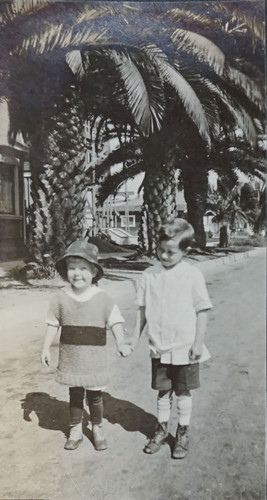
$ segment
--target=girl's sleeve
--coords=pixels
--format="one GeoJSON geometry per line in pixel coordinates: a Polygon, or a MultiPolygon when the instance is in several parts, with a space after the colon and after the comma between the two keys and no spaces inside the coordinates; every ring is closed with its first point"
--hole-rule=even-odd
{"type": "Polygon", "coordinates": [[[118,323],[124,323],[125,321],[119,310],[118,306],[115,304],[114,304],[111,310],[108,320],[107,324],[110,328],[111,327],[118,323]]]}
{"type": "Polygon", "coordinates": [[[60,316],[59,299],[58,295],[55,295],[51,300],[49,306],[49,307],[46,318],[45,323],[51,326],[59,327],[60,325],[60,316]]]}
{"type": "Polygon", "coordinates": [[[137,306],[142,307],[143,307],[146,305],[145,298],[146,284],[145,273],[143,273],[140,278],[136,283],[137,292],[136,293],[136,302],[137,306]]]}
{"type": "Polygon", "coordinates": [[[207,290],[204,277],[202,273],[199,269],[195,269],[195,274],[193,282],[193,301],[196,312],[207,310],[212,308],[212,304],[207,290]]]}

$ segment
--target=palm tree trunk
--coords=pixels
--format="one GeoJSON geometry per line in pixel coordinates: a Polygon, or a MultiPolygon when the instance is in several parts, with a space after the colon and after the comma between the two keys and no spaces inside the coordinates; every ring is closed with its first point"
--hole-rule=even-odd
{"type": "Polygon", "coordinates": [[[32,215],[30,221],[28,245],[31,254],[42,253],[48,253],[57,259],[66,246],[76,239],[82,237],[84,225],[85,187],[85,166],[84,162],[86,147],[83,129],[83,123],[81,109],[82,104],[73,87],[62,101],[55,109],[55,113],[36,128],[36,134],[31,139],[30,163],[32,174],[31,194],[33,203],[31,211],[32,215]]]}
{"type": "Polygon", "coordinates": [[[190,162],[184,163],[182,167],[182,177],[184,189],[184,195],[187,206],[187,218],[189,223],[194,227],[196,246],[204,249],[206,245],[206,236],[204,228],[203,218],[205,214],[207,196],[208,186],[208,173],[204,166],[200,165],[196,159],[194,165],[190,162]]]}
{"type": "Polygon", "coordinates": [[[228,234],[227,225],[222,225],[224,226],[221,226],[219,234],[219,245],[221,248],[228,247],[228,234]]]}
{"type": "Polygon", "coordinates": [[[144,201],[142,209],[140,230],[139,231],[139,239],[142,249],[150,255],[155,254],[157,243],[158,233],[160,225],[176,216],[176,181],[175,170],[171,161],[156,170],[151,168],[147,169],[143,183],[144,185],[144,201]]]}

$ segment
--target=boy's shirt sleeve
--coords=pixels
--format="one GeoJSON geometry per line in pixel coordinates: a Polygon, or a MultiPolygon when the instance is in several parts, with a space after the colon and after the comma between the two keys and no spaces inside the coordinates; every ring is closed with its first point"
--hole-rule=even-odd
{"type": "Polygon", "coordinates": [[[196,271],[193,284],[193,301],[196,312],[198,312],[211,309],[212,308],[212,304],[207,290],[205,281],[204,277],[202,273],[199,269],[196,269],[197,273],[196,271]]]}
{"type": "Polygon", "coordinates": [[[114,304],[111,310],[108,320],[107,324],[110,328],[111,327],[118,323],[124,323],[125,321],[119,310],[118,306],[115,304],[114,304]]]}
{"type": "Polygon", "coordinates": [[[50,326],[59,327],[60,325],[60,316],[59,303],[59,299],[58,295],[55,295],[51,300],[49,306],[49,307],[46,318],[45,323],[50,326]]]}
{"type": "Polygon", "coordinates": [[[142,307],[144,307],[146,304],[145,295],[146,287],[146,283],[145,274],[143,273],[140,278],[136,283],[137,290],[136,295],[136,302],[137,306],[142,307]]]}

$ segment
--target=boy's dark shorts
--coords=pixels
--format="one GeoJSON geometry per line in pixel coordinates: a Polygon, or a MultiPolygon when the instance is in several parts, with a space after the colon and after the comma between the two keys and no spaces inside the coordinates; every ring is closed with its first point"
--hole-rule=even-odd
{"type": "Polygon", "coordinates": [[[152,388],[159,391],[172,390],[176,392],[175,393],[188,391],[192,389],[196,389],[200,387],[199,374],[199,363],[195,363],[186,365],[180,365],[162,364],[158,358],[152,358],[152,388]]]}

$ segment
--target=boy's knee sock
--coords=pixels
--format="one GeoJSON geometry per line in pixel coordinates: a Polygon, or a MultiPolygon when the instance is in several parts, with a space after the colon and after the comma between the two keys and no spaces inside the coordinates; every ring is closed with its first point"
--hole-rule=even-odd
{"type": "Polygon", "coordinates": [[[157,401],[157,416],[158,420],[160,423],[169,421],[172,403],[172,398],[171,394],[167,394],[162,397],[158,396],[157,401]]]}
{"type": "Polygon", "coordinates": [[[90,415],[91,420],[92,424],[98,425],[102,422],[103,416],[103,403],[102,392],[100,391],[91,391],[87,390],[86,392],[87,402],[89,407],[90,415]]]}
{"type": "Polygon", "coordinates": [[[179,395],[181,396],[177,396],[177,400],[178,418],[178,423],[182,426],[188,426],[190,422],[191,415],[192,409],[192,396],[188,395],[179,395]]]}

